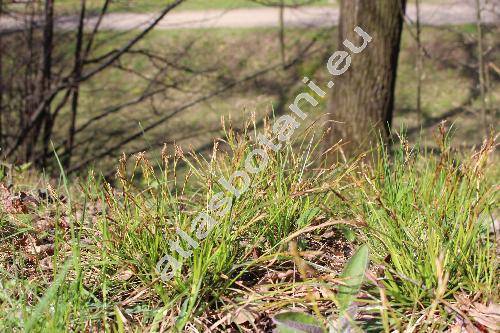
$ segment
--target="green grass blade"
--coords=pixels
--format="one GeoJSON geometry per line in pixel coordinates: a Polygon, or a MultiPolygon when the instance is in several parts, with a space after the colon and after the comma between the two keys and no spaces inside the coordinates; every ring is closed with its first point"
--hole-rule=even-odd
{"type": "Polygon", "coordinates": [[[364,274],[368,264],[369,258],[368,245],[362,245],[349,260],[341,275],[341,279],[345,283],[338,288],[338,301],[341,314],[344,313],[355,299],[361,287],[364,278],[364,274]]]}

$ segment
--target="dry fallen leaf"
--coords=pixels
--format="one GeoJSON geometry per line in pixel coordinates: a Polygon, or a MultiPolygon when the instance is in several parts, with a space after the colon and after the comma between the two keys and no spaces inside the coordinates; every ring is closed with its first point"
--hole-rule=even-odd
{"type": "Polygon", "coordinates": [[[236,313],[231,316],[231,321],[238,325],[240,325],[248,322],[250,323],[254,323],[257,316],[256,314],[243,308],[238,310],[237,309],[236,313]]]}
{"type": "Polygon", "coordinates": [[[39,265],[42,270],[45,271],[52,271],[53,269],[53,259],[51,256],[47,256],[39,261],[39,265]]]}
{"type": "Polygon", "coordinates": [[[40,233],[43,232],[50,230],[54,228],[54,220],[51,218],[40,218],[34,222],[33,226],[36,232],[40,233]]]}
{"type": "Polygon", "coordinates": [[[468,312],[469,316],[473,319],[473,321],[484,326],[493,332],[500,332],[500,305],[498,304],[490,303],[489,305],[485,305],[480,303],[474,303],[472,308],[468,312]]]}
{"type": "Polygon", "coordinates": [[[474,324],[477,327],[474,329],[470,327],[472,325],[468,325],[464,328],[466,332],[473,332],[477,331],[484,332],[500,332],[500,305],[495,303],[490,303],[486,305],[479,302],[475,302],[475,300],[470,298],[470,296],[463,294],[459,294],[454,296],[456,298],[458,307],[467,317],[470,324],[474,324]]]}
{"type": "Polygon", "coordinates": [[[14,214],[23,213],[27,212],[27,207],[23,204],[21,199],[16,197],[11,193],[10,189],[5,186],[5,185],[0,183],[0,202],[2,206],[4,211],[10,214],[14,214]]]}
{"type": "Polygon", "coordinates": [[[128,269],[124,269],[115,274],[113,278],[115,280],[122,281],[126,281],[130,279],[134,274],[134,273],[132,270],[128,269]]]}

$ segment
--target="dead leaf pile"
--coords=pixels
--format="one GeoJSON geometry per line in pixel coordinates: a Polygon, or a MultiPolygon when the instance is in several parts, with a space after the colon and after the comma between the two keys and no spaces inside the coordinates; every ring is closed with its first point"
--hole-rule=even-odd
{"type": "Polygon", "coordinates": [[[455,296],[457,301],[456,306],[459,311],[456,317],[456,322],[449,331],[452,333],[467,333],[486,332],[491,333],[496,332],[500,332],[500,305],[492,302],[485,304],[470,299],[467,295],[461,294],[455,296]]]}

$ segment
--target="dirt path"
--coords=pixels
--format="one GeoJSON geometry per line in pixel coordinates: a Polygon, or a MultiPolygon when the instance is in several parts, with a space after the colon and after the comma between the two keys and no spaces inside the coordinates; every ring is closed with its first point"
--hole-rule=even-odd
{"type": "MultiPolygon", "coordinates": [[[[277,8],[249,8],[244,9],[194,11],[182,11],[169,13],[158,25],[155,29],[187,29],[210,28],[242,28],[275,27],[279,25],[279,13],[277,8]]],[[[446,25],[457,25],[475,22],[476,16],[474,7],[469,0],[464,0],[444,5],[423,4],[421,10],[422,24],[435,26],[446,25]]],[[[324,27],[338,25],[339,9],[332,7],[302,7],[297,9],[287,8],[284,14],[284,20],[287,27],[324,27]]],[[[102,29],[117,30],[128,30],[141,27],[153,18],[155,14],[123,13],[113,13],[105,16],[101,25],[102,29]]],[[[13,30],[19,29],[22,25],[22,21],[11,18],[7,19],[3,18],[0,22],[0,31],[13,30]]],[[[63,17],[58,20],[57,26],[62,29],[73,29],[76,25],[76,17],[63,17]]],[[[488,9],[483,12],[483,22],[488,23],[496,23],[499,18],[498,10],[488,9]]],[[[415,19],[415,7],[410,5],[406,13],[411,20],[415,19]]],[[[86,21],[89,27],[95,23],[96,18],[90,18],[86,21]]]]}

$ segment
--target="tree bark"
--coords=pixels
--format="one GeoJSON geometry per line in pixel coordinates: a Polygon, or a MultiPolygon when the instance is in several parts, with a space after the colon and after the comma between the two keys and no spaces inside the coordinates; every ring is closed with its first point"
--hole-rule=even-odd
{"type": "Polygon", "coordinates": [[[402,28],[406,4],[406,0],[341,0],[339,29],[338,33],[339,41],[338,49],[347,51],[351,57],[352,61],[350,68],[341,75],[333,77],[332,97],[329,106],[329,126],[328,145],[327,150],[334,144],[342,140],[342,148],[345,155],[352,156],[360,152],[365,152],[379,142],[380,138],[385,142],[388,138],[390,133],[389,129],[392,123],[394,103],[394,94],[402,28]],[[354,29],[358,26],[372,37],[371,41],[358,55],[344,45],[346,39],[356,46],[360,45],[365,41],[354,29]]]}

